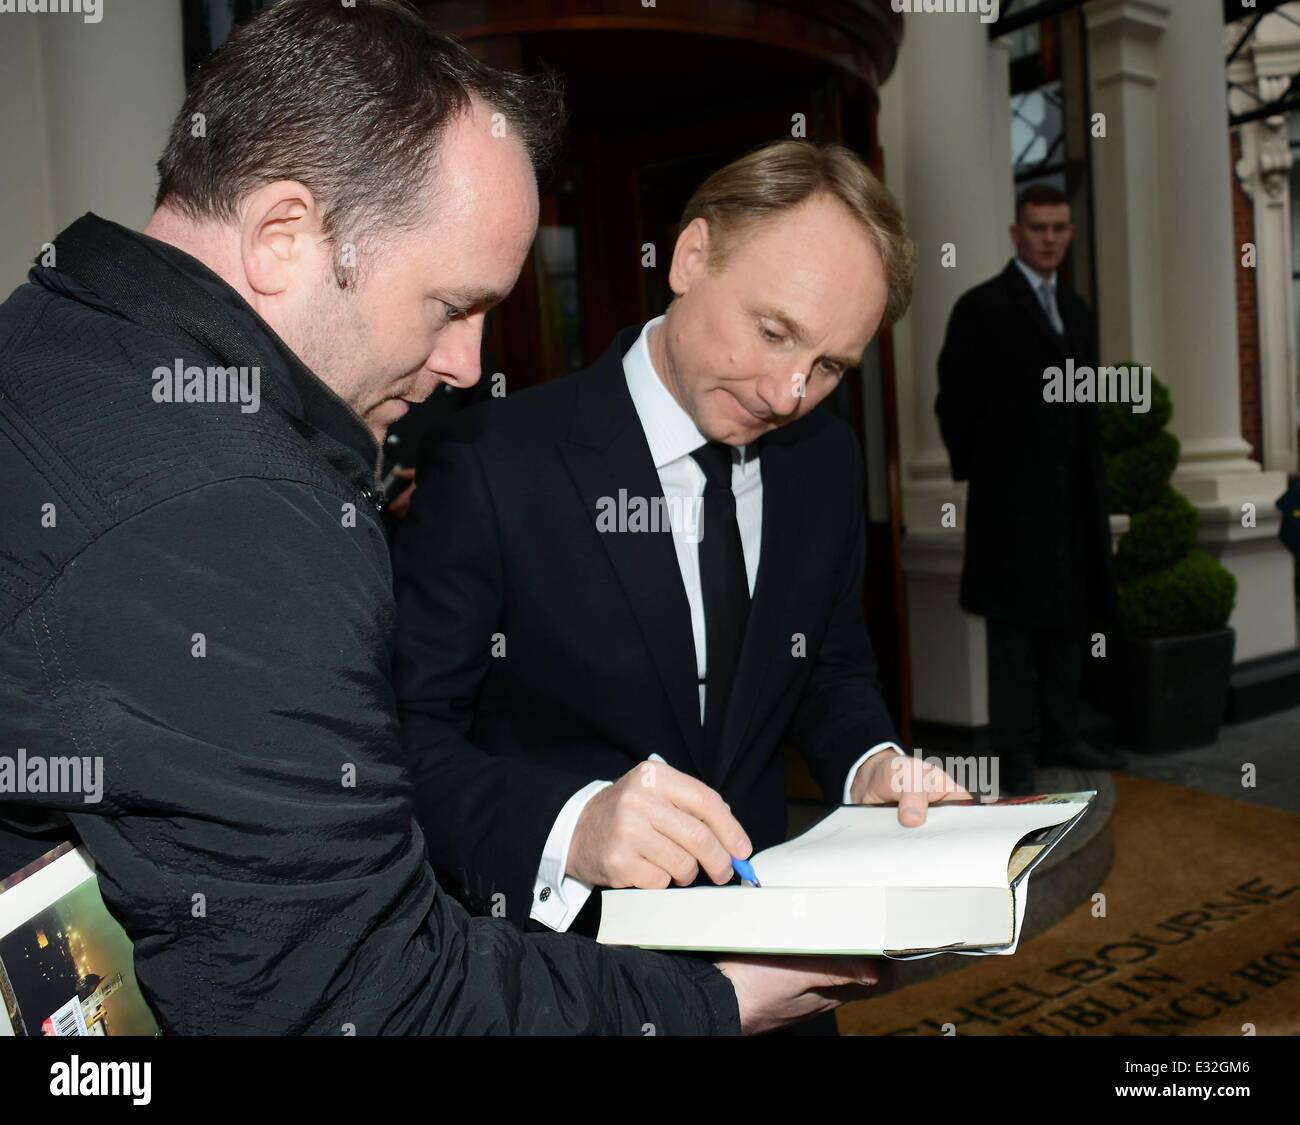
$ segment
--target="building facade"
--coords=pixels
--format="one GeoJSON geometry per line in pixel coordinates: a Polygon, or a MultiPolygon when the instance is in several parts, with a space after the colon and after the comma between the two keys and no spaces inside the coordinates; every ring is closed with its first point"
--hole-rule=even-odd
{"type": "MultiPolygon", "coordinates": [[[[958,609],[965,491],[951,479],[934,412],[939,348],[956,298],[1006,265],[1016,186],[1033,179],[1055,179],[1070,192],[1079,229],[1069,279],[1097,308],[1104,362],[1149,364],[1171,390],[1182,457],[1173,483],[1201,510],[1201,544],[1238,578],[1236,662],[1251,669],[1296,659],[1295,562],[1279,543],[1277,501],[1300,468],[1297,458],[1297,173],[1300,116],[1295,109],[1250,116],[1284,96],[1300,67],[1300,5],[1266,2],[1235,13],[1229,0],[1004,0],[1000,24],[986,22],[975,3],[810,0],[796,9],[773,0],[478,2],[421,2],[429,19],[496,63],[529,67],[548,62],[566,75],[574,108],[572,137],[554,181],[544,187],[541,235],[523,280],[494,328],[496,353],[515,387],[589,362],[620,325],[662,312],[673,222],[688,191],[707,171],[761,140],[794,134],[850,144],[878,169],[902,203],[918,248],[917,284],[910,314],[874,346],[858,383],[837,405],[857,424],[867,455],[871,544],[866,602],[891,701],[905,727],[912,718],[974,731],[987,723],[984,623],[958,609]],[[525,377],[521,357],[541,354],[552,369],[525,377]],[[646,246],[656,247],[662,267],[646,265],[646,246]]],[[[69,15],[0,15],[0,95],[18,111],[0,116],[0,147],[6,155],[0,198],[0,285],[8,292],[55,232],[87,209],[139,228],[151,214],[156,162],[203,34],[222,23],[204,5],[155,0],[111,7],[96,25],[69,15]]]]}

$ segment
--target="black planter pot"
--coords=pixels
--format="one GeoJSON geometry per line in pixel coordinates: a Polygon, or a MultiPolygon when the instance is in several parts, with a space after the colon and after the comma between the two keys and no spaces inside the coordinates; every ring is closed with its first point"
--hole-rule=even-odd
{"type": "Polygon", "coordinates": [[[1208,746],[1215,743],[1224,714],[1235,646],[1235,631],[1227,628],[1207,633],[1167,638],[1119,638],[1114,646],[1107,692],[1117,721],[1120,742],[1139,752],[1158,753],[1208,746]]]}

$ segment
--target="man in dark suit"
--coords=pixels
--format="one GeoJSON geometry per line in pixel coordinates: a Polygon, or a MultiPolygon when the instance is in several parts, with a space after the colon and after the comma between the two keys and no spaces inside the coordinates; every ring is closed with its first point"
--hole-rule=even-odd
{"type": "Polygon", "coordinates": [[[1035,184],[1020,195],[1011,232],[1017,255],[999,275],[964,294],[954,307],[939,360],[938,416],[954,479],[969,481],[960,605],[987,620],[990,735],[1004,788],[1023,793],[1035,788],[1034,764],[1117,769],[1124,759],[1079,742],[1079,693],[1089,628],[1113,617],[1114,601],[1110,538],[1096,402],[1060,402],[1045,393],[1051,371],[1073,365],[1098,368],[1097,325],[1087,304],[1057,279],[1073,235],[1068,199],[1058,188],[1035,184]]]}
{"type": "Polygon", "coordinates": [[[437,445],[394,546],[399,638],[395,669],[404,743],[431,858],[477,908],[560,930],[571,926],[596,886],[658,887],[732,878],[730,859],[782,841],[786,822],[782,746],[788,740],[801,750],[830,802],[899,802],[902,823],[918,825],[944,788],[896,746],[863,617],[864,518],[862,457],[850,426],[815,407],[858,362],[882,321],[900,316],[909,296],[911,248],[895,203],[848,150],[789,141],[763,147],[711,176],[688,203],[669,274],[675,298],[665,316],[622,331],[593,368],[463,413],[437,445]]]}

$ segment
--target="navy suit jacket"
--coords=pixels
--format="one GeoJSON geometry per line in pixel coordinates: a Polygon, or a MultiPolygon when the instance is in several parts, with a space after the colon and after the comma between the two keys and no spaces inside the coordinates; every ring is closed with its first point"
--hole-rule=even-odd
{"type": "Polygon", "coordinates": [[[755,591],[719,755],[709,756],[703,742],[690,610],[670,533],[598,531],[602,498],[663,496],[660,482],[625,380],[621,361],[640,329],[625,328],[593,368],[462,412],[436,442],[394,546],[398,626],[395,681],[418,818],[435,868],[453,880],[472,907],[489,908],[502,893],[507,917],[525,925],[544,843],[565,801],[593,779],[615,780],[657,751],[671,766],[698,777],[720,792],[759,849],[782,841],[786,823],[782,745],[789,740],[803,753],[830,803],[839,803],[848,769],[867,749],[896,735],[878,686],[863,610],[865,527],[862,457],[850,426],[821,408],[762,438],[762,542],[755,591]]]}

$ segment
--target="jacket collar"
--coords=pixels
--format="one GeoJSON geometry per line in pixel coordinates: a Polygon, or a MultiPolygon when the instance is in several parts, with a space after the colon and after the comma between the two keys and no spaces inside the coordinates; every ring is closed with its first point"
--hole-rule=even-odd
{"type": "Polygon", "coordinates": [[[380,449],[364,422],[287,346],[267,323],[222,279],[196,259],[169,244],[88,213],[66,228],[54,241],[56,269],[36,265],[28,276],[33,283],[113,313],[175,339],[185,339],[226,366],[257,366],[262,371],[262,399],[280,412],[318,456],[374,503],[381,497],[376,478],[380,449]]]}
{"type": "Polygon", "coordinates": [[[582,380],[568,437],[574,444],[603,451],[631,425],[639,421],[623,372],[623,357],[636,341],[640,333],[640,327],[625,327],[617,333],[612,343],[592,367],[578,377],[582,380]]]}
{"type": "Polygon", "coordinates": [[[1021,259],[1017,257],[1012,259],[1012,263],[1020,272],[1035,294],[1042,283],[1046,282],[1051,290],[1054,299],[1057,292],[1058,271],[1053,271],[1050,277],[1045,278],[1034,270],[1021,259]]]}

